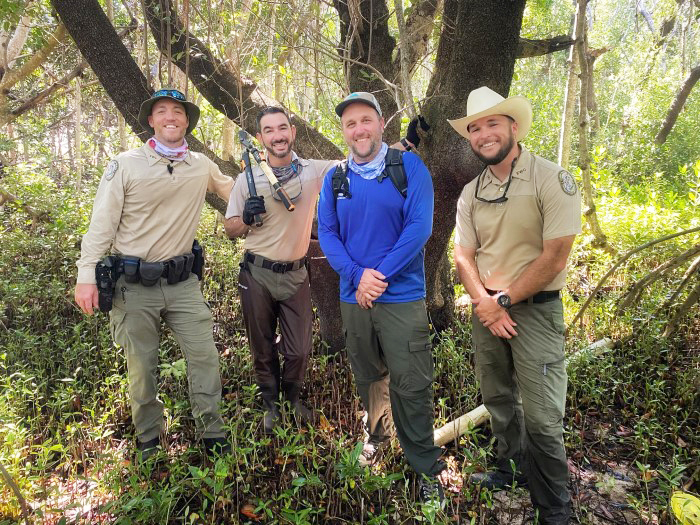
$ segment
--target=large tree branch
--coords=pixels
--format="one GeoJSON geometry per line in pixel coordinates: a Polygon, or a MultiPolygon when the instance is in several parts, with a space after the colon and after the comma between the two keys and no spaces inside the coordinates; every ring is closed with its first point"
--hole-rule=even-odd
{"type": "Polygon", "coordinates": [[[434,29],[434,23],[436,14],[443,0],[423,0],[413,5],[410,13],[405,20],[405,37],[402,36],[402,46],[398,51],[393,61],[393,67],[396,71],[400,66],[403,54],[407,54],[407,64],[411,73],[413,73],[420,59],[426,55],[431,35],[434,29]],[[403,52],[407,49],[406,53],[403,52]]]}
{"type": "Polygon", "coordinates": [[[666,140],[671,130],[675,124],[680,113],[683,108],[686,101],[692,90],[700,77],[700,66],[695,66],[690,72],[676,96],[655,139],[657,145],[663,144],[666,140]]]}
{"type": "Polygon", "coordinates": [[[517,59],[540,56],[567,49],[576,42],[568,35],[559,35],[549,39],[539,40],[533,40],[520,37],[516,55],[517,59]]]}
{"type": "MultiPolygon", "coordinates": [[[[71,81],[82,74],[85,69],[89,67],[88,61],[82,60],[77,66],[63,77],[46,88],[38,92],[19,101],[19,105],[4,115],[0,114],[0,126],[4,125],[15,120],[18,117],[28,111],[35,108],[47,100],[56,92],[61,89],[67,88],[71,81]]],[[[136,20],[132,20],[132,24],[119,32],[119,37],[122,38],[132,31],[137,28],[136,20]]]]}
{"type": "MultiPolygon", "coordinates": [[[[238,77],[220,60],[214,56],[204,43],[195,37],[182,25],[169,0],[145,0],[147,19],[156,43],[163,53],[167,53],[166,38],[168,20],[171,24],[170,32],[171,36],[170,50],[174,63],[187,74],[198,90],[214,107],[250,133],[255,133],[256,116],[265,106],[281,104],[260,91],[256,83],[242,76],[238,77]],[[189,50],[189,60],[186,59],[189,50]]],[[[297,139],[295,149],[301,156],[309,158],[339,158],[343,155],[337,147],[304,120],[290,112],[293,124],[297,127],[297,139]]]]}
{"type": "Polygon", "coordinates": [[[42,63],[43,63],[59,44],[65,40],[66,36],[66,27],[62,24],[59,25],[41,49],[40,49],[28,60],[17,69],[10,70],[6,71],[0,82],[0,90],[6,92],[18,82],[24,79],[42,63]]]}

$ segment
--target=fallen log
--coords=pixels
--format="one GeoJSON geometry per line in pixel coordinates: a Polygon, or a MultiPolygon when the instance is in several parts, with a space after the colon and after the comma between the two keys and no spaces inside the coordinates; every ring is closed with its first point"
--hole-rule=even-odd
{"type": "MultiPolygon", "coordinates": [[[[483,404],[478,407],[439,428],[434,430],[434,441],[437,446],[442,446],[452,441],[468,432],[472,428],[480,426],[490,418],[490,414],[483,404]]],[[[568,363],[574,358],[578,359],[596,356],[615,346],[615,342],[609,338],[604,338],[595,342],[587,347],[576,352],[567,358],[568,363]]]]}

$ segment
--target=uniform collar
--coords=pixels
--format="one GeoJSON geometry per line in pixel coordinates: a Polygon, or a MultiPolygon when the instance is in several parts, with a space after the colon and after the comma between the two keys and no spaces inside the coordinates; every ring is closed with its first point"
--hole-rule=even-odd
{"type": "MultiPolygon", "coordinates": [[[[150,167],[162,161],[164,163],[168,164],[170,161],[161,156],[152,148],[145,142],[141,148],[145,155],[147,159],[149,167],[150,167]]],[[[182,161],[191,166],[191,158],[192,152],[190,151],[185,157],[182,161]]]]}
{"type": "MultiPolygon", "coordinates": [[[[512,174],[513,178],[520,179],[524,181],[529,181],[531,177],[530,170],[531,162],[530,162],[532,154],[521,144],[520,146],[521,152],[512,174]]],[[[490,166],[487,166],[481,183],[481,190],[491,184],[499,186],[507,182],[507,178],[502,182],[492,174],[490,166]]]]}

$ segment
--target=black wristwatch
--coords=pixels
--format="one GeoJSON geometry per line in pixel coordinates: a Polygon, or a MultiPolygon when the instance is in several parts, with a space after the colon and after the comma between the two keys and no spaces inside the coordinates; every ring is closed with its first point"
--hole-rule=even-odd
{"type": "Polygon", "coordinates": [[[498,296],[497,300],[497,304],[505,309],[510,309],[512,305],[510,296],[506,294],[502,294],[498,296]]]}
{"type": "Polygon", "coordinates": [[[402,138],[400,141],[400,142],[404,147],[406,151],[410,151],[412,150],[412,146],[411,145],[406,138],[402,138]]]}

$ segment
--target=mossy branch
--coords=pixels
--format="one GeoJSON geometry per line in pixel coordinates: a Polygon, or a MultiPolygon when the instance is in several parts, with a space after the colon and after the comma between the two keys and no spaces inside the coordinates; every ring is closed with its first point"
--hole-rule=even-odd
{"type": "Polygon", "coordinates": [[[700,257],[697,257],[691,264],[684,275],[683,279],[680,284],[671,296],[665,301],[660,310],[666,310],[673,304],[680,294],[682,290],[686,287],[692,278],[694,273],[700,269],[700,257]]]}
{"type": "Polygon", "coordinates": [[[700,253],[700,245],[696,245],[679,255],[663,263],[640,279],[629,289],[618,307],[618,313],[620,313],[637,301],[641,295],[645,288],[665,274],[677,268],[693,257],[700,253]]]}
{"type": "Polygon", "coordinates": [[[675,332],[682,318],[684,318],[693,306],[700,301],[700,278],[697,283],[684,302],[679,308],[673,317],[668,323],[661,337],[667,338],[675,332]]]}
{"type": "Polygon", "coordinates": [[[700,227],[695,227],[658,238],[643,244],[625,253],[608,271],[600,280],[593,291],[590,293],[588,298],[581,308],[572,320],[568,327],[572,326],[579,321],[590,304],[604,285],[614,272],[632,256],[652,246],[680,236],[686,235],[700,231],[700,227]]]}

